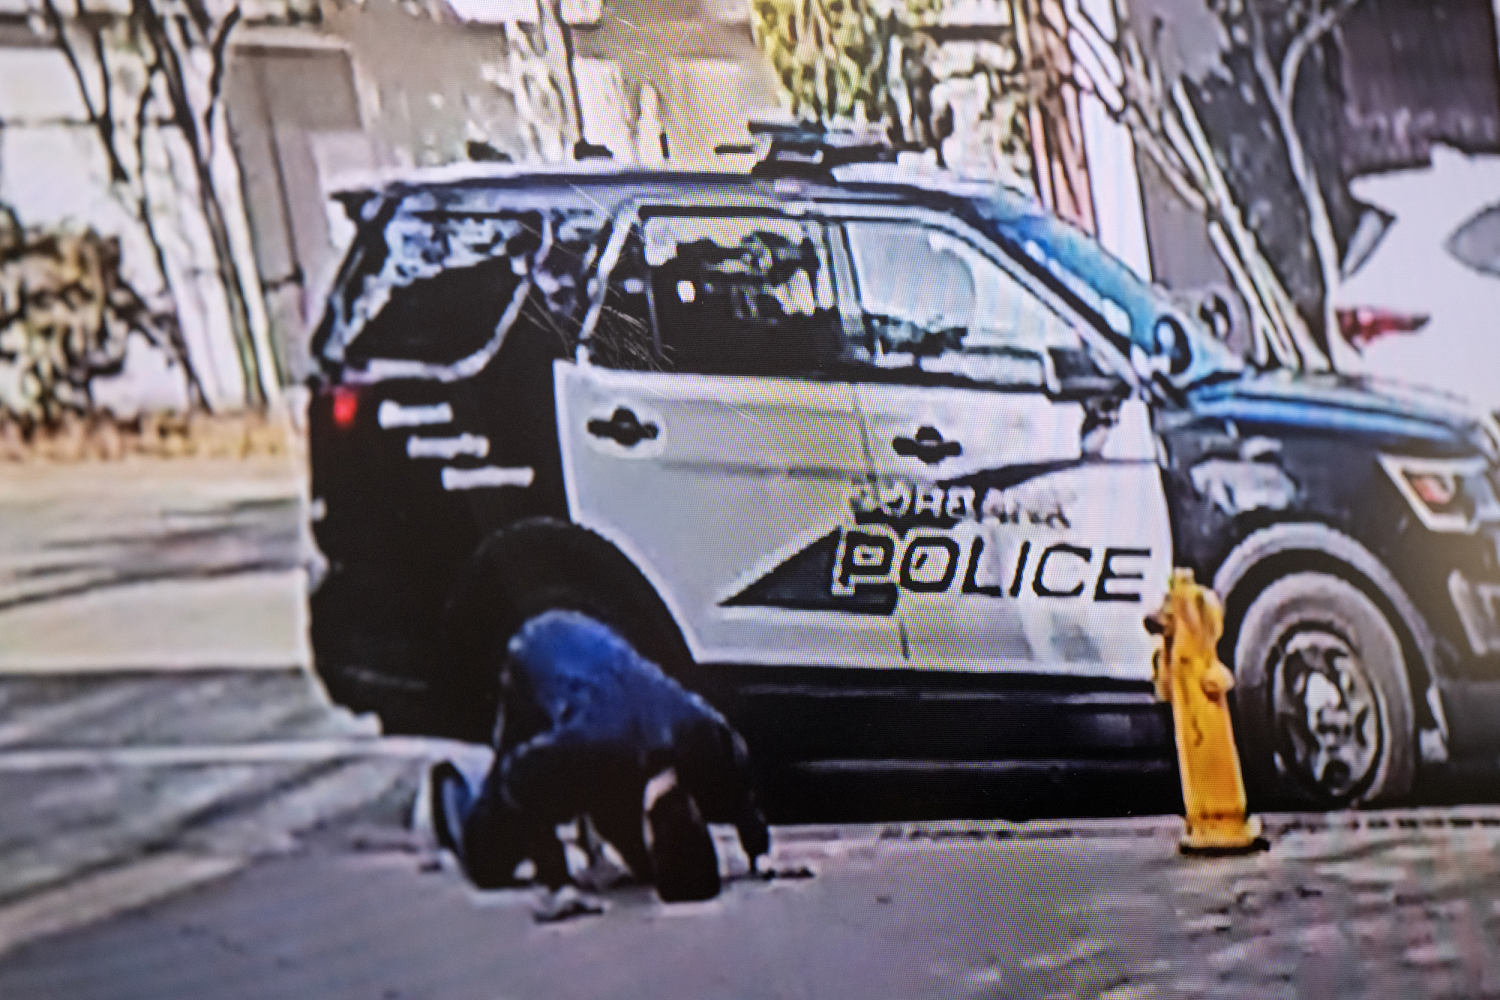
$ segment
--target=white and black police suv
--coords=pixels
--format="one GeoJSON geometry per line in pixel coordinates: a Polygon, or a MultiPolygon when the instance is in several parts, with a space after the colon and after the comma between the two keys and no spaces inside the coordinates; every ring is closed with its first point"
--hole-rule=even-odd
{"type": "Polygon", "coordinates": [[[642,651],[727,712],[760,759],[811,768],[1088,765],[1170,759],[1170,723],[1151,695],[1151,641],[1141,620],[1160,603],[1171,566],[1189,566],[1224,597],[1239,736],[1254,786],[1322,805],[1401,797],[1422,761],[1497,749],[1500,737],[1500,446],[1493,422],[1448,399],[1340,377],[1250,370],[1163,293],[1019,193],[861,159],[858,144],[785,132],[751,173],[649,171],[580,165],[554,172],[502,167],[461,179],[396,182],[341,196],[358,229],[311,345],[319,368],[310,415],[312,527],[324,560],[310,599],[315,667],[335,701],[380,713],[388,729],[484,739],[495,723],[495,653],[525,620],[550,608],[579,608],[619,627],[642,651]]]}

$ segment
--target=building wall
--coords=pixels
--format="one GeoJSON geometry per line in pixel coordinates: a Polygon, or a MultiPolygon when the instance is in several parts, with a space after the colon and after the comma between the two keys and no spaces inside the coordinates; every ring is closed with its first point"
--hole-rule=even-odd
{"type": "Polygon", "coordinates": [[[1472,151],[1500,151],[1500,55],[1497,51],[1495,12],[1491,0],[1428,0],[1422,4],[1403,0],[1362,0],[1339,32],[1341,84],[1344,95],[1340,166],[1347,176],[1426,164],[1434,142],[1472,151]]]}
{"type": "Polygon", "coordinates": [[[779,110],[776,82],[751,38],[748,3],[719,0],[608,0],[596,25],[574,28],[577,55],[591,65],[588,82],[606,82],[606,86],[589,86],[580,78],[586,134],[609,145],[616,158],[655,160],[654,123],[648,120],[639,130],[643,87],[655,89],[671,160],[684,165],[722,162],[713,154],[716,144],[747,139],[745,121],[779,110]]]}

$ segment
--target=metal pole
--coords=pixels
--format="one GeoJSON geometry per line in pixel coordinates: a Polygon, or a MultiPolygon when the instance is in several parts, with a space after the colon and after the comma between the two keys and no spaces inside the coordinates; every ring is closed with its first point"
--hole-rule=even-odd
{"type": "Polygon", "coordinates": [[[574,49],[571,28],[562,16],[562,0],[543,0],[542,5],[547,12],[561,41],[564,69],[575,129],[575,143],[572,151],[573,159],[608,158],[612,155],[607,147],[587,142],[585,134],[584,115],[574,63],[574,49]]]}

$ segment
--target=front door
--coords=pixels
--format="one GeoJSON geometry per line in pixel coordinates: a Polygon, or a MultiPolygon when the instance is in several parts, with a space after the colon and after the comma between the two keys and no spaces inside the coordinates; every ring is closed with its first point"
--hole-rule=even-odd
{"type": "Polygon", "coordinates": [[[1081,320],[983,238],[938,217],[910,214],[845,219],[837,242],[846,291],[856,302],[864,364],[856,389],[873,468],[855,539],[865,552],[862,583],[894,583],[899,593],[896,617],[910,662],[923,668],[1148,679],[1151,645],[1141,618],[1163,595],[1171,562],[1167,509],[1146,402],[1132,394],[1119,358],[1089,338],[1081,320]]]}
{"type": "Polygon", "coordinates": [[[901,666],[902,660],[889,587],[835,593],[829,582],[836,574],[841,523],[848,518],[851,490],[868,472],[853,387],[831,373],[843,339],[823,226],[768,212],[642,212],[624,235],[583,363],[559,362],[555,380],[567,493],[572,519],[612,541],[642,569],[670,607],[698,663],[901,666]]]}

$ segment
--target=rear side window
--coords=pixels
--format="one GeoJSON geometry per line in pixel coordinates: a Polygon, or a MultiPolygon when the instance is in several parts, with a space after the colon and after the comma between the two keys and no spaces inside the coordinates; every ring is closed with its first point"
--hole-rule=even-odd
{"type": "Polygon", "coordinates": [[[324,359],[334,362],[394,361],[449,365],[498,346],[506,322],[534,292],[537,309],[547,312],[555,329],[565,333],[578,306],[583,277],[594,255],[602,222],[592,213],[573,210],[507,211],[486,205],[445,204],[433,195],[413,195],[352,248],[344,279],[330,300],[320,339],[324,359]]]}
{"type": "Polygon", "coordinates": [[[826,372],[839,355],[844,342],[823,230],[801,221],[775,217],[689,216],[654,216],[645,220],[643,249],[662,365],[669,370],[705,373],[774,376],[814,376],[826,372]]]}
{"type": "Polygon", "coordinates": [[[448,365],[476,353],[489,342],[521,280],[508,258],[499,258],[466,267],[446,270],[408,285],[393,287],[382,305],[349,346],[345,358],[358,364],[377,359],[406,360],[448,365]]]}
{"type": "Polygon", "coordinates": [[[867,365],[921,381],[928,375],[956,383],[1011,388],[1040,388],[1056,384],[1061,374],[1097,374],[1081,339],[1069,322],[971,243],[946,231],[907,221],[849,221],[844,226],[855,271],[856,292],[865,327],[860,347],[867,365]]]}
{"type": "Polygon", "coordinates": [[[1447,240],[1446,247],[1449,254],[1470,268],[1480,273],[1493,276],[1500,276],[1500,205],[1492,205],[1473,215],[1453,232],[1447,240]]]}

